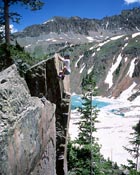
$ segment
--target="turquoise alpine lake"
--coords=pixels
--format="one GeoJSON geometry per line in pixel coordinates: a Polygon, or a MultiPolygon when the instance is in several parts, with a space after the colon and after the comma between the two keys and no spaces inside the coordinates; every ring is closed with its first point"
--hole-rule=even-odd
{"type": "MultiPolygon", "coordinates": [[[[79,107],[82,107],[84,101],[83,101],[81,96],[77,95],[72,95],[71,98],[71,109],[73,110],[79,107]]],[[[111,104],[108,102],[104,102],[99,100],[95,98],[92,100],[92,105],[98,107],[96,108],[101,108],[106,106],[111,104]]]]}

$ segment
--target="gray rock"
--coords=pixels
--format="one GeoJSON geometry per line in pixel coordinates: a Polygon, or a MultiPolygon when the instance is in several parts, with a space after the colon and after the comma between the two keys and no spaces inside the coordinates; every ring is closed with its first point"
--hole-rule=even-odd
{"type": "Polygon", "coordinates": [[[55,142],[56,144],[55,121],[55,105],[46,100],[44,105],[39,98],[35,97],[31,97],[27,86],[25,81],[20,76],[15,65],[13,65],[0,73],[0,106],[1,110],[0,115],[0,174],[5,175],[24,175],[31,174],[35,175],[39,173],[41,175],[49,174],[50,175],[55,175],[55,162],[56,152],[55,154],[56,147],[55,142]]]}

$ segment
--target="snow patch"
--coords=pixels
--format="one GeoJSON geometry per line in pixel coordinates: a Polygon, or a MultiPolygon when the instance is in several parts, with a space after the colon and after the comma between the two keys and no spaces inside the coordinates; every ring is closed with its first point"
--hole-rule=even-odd
{"type": "Polygon", "coordinates": [[[85,67],[85,64],[83,63],[82,67],[79,73],[81,74],[83,71],[85,67]]]}
{"type": "Polygon", "coordinates": [[[116,40],[123,37],[125,35],[121,35],[119,36],[115,36],[109,39],[112,40],[116,40]]]}
{"type": "Polygon", "coordinates": [[[140,31],[140,30],[136,25],[136,30],[139,31],[140,31]]]}
{"type": "Polygon", "coordinates": [[[100,34],[100,38],[103,38],[105,36],[101,35],[100,34]]]}
{"type": "Polygon", "coordinates": [[[133,83],[129,88],[122,92],[118,99],[122,99],[123,101],[126,100],[127,100],[127,98],[131,96],[134,92],[133,88],[134,90],[134,87],[137,85],[134,81],[133,83]]]}
{"type": "Polygon", "coordinates": [[[84,55],[80,55],[78,60],[76,61],[75,65],[76,69],[78,67],[78,63],[84,55]]]}
{"type": "Polygon", "coordinates": [[[125,57],[125,62],[127,62],[128,58],[129,57],[125,57]]]}
{"type": "Polygon", "coordinates": [[[92,37],[86,37],[89,41],[90,42],[94,41],[94,38],[92,37]]]}
{"type": "Polygon", "coordinates": [[[124,47],[122,47],[122,50],[124,50],[124,49],[128,44],[129,43],[125,43],[124,47]]]}
{"type": "Polygon", "coordinates": [[[53,38],[49,38],[49,39],[44,40],[47,41],[57,42],[57,40],[53,38]]]}
{"type": "Polygon", "coordinates": [[[132,34],[132,38],[134,38],[140,35],[140,32],[132,34]]]}
{"type": "MultiPolygon", "coordinates": [[[[98,97],[98,100],[105,102],[110,102],[110,105],[100,109],[98,116],[98,123],[95,123],[95,127],[97,128],[97,132],[93,135],[99,139],[98,143],[101,145],[101,153],[107,160],[108,158],[119,165],[123,164],[128,165],[127,159],[132,159],[131,155],[122,147],[124,146],[128,147],[130,135],[133,131],[132,126],[136,125],[140,118],[139,119],[140,110],[140,106],[138,106],[140,99],[140,97],[136,97],[139,98],[135,104],[135,102],[124,101],[124,99],[112,99],[100,97],[98,97]],[[121,109],[123,108],[129,110],[125,112],[125,116],[123,117],[115,114],[110,111],[113,109],[121,109]],[[138,107],[133,106],[136,104],[137,106],[138,107]]],[[[72,140],[74,140],[78,135],[78,131],[79,133],[78,127],[75,123],[79,121],[80,114],[75,110],[73,111],[72,109],[71,114],[71,116],[69,128],[69,133],[72,140]]]]}
{"type": "Polygon", "coordinates": [[[107,40],[101,43],[98,44],[100,45],[97,45],[101,47],[106,44],[111,40],[107,40]]]}
{"type": "Polygon", "coordinates": [[[55,21],[53,20],[55,19],[51,19],[49,20],[44,22],[43,24],[47,24],[47,23],[55,21]]]}
{"type": "Polygon", "coordinates": [[[31,44],[27,45],[26,44],[25,48],[31,47],[31,44]]]}
{"type": "Polygon", "coordinates": [[[105,83],[109,84],[109,89],[112,87],[113,83],[113,74],[114,72],[118,67],[122,59],[121,53],[120,53],[115,64],[113,64],[109,71],[107,76],[105,80],[105,83]]]}
{"type": "Polygon", "coordinates": [[[130,38],[127,37],[123,40],[126,41],[130,38]]]}
{"type": "Polygon", "coordinates": [[[138,58],[136,58],[132,60],[131,63],[131,64],[128,71],[127,75],[129,75],[129,77],[132,77],[135,67],[135,60],[138,58]]]}
{"type": "MultiPolygon", "coordinates": [[[[140,100],[140,96],[138,96],[134,99],[133,104],[135,105],[139,104],[140,100]]],[[[140,114],[140,113],[139,112],[139,114],[140,114]]]]}
{"type": "Polygon", "coordinates": [[[53,39],[47,39],[44,41],[51,41],[53,39]]]}
{"type": "Polygon", "coordinates": [[[55,39],[53,39],[52,42],[57,42],[57,40],[55,39]]]}
{"type": "Polygon", "coordinates": [[[93,47],[89,48],[89,50],[93,50],[94,49],[94,45],[93,47]]]}
{"type": "Polygon", "coordinates": [[[93,58],[95,55],[95,51],[92,55],[93,58]]]}
{"type": "Polygon", "coordinates": [[[107,21],[106,25],[106,29],[107,29],[109,25],[109,21],[107,21]]]}
{"type": "Polygon", "coordinates": [[[92,66],[89,70],[88,68],[87,74],[90,74],[92,71],[94,66],[92,66]]]}

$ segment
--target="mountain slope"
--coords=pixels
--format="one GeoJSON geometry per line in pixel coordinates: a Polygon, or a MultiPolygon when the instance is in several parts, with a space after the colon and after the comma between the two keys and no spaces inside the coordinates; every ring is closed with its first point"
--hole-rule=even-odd
{"type": "Polygon", "coordinates": [[[87,74],[95,77],[96,79],[99,95],[107,96],[116,98],[120,96],[125,94],[127,99],[131,100],[135,99],[140,93],[139,89],[140,85],[139,79],[140,77],[140,8],[135,8],[131,10],[125,10],[119,15],[104,18],[100,20],[94,19],[89,19],[77,17],[66,18],[62,17],[56,17],[40,25],[36,25],[30,26],[26,28],[22,32],[14,34],[13,38],[14,38],[28,51],[37,57],[47,54],[54,53],[62,48],[66,48],[61,52],[62,56],[64,52],[69,52],[71,55],[71,65],[72,69],[71,80],[71,88],[72,92],[81,93],[81,87],[87,74]]]}
{"type": "Polygon", "coordinates": [[[42,24],[38,25],[33,25],[26,28],[21,32],[18,32],[13,35],[13,39],[16,39],[20,44],[26,48],[26,50],[32,53],[36,56],[41,56],[39,55],[45,54],[49,52],[54,52],[53,47],[57,45],[57,49],[61,47],[59,44],[69,43],[78,44],[96,41],[99,42],[107,38],[111,37],[115,35],[127,34],[131,34],[140,30],[140,10],[139,8],[135,8],[131,10],[125,10],[119,15],[112,16],[110,17],[106,17],[100,20],[96,19],[91,19],[76,17],[67,18],[63,17],[54,17],[53,19],[49,20],[42,24]]]}
{"type": "Polygon", "coordinates": [[[91,35],[90,31],[93,32],[103,32],[107,31],[111,33],[115,33],[115,32],[119,33],[121,30],[121,33],[128,32],[126,33],[140,30],[140,10],[139,8],[135,8],[131,10],[123,10],[120,15],[115,15],[110,17],[106,17],[100,20],[96,19],[81,18],[76,16],[71,18],[59,17],[57,16],[52,19],[47,21],[42,24],[38,25],[33,25],[28,27],[23,30],[23,32],[17,33],[16,36],[19,36],[23,38],[26,36],[27,37],[36,37],[41,35],[44,34],[46,35],[53,32],[58,34],[63,33],[67,33],[72,32],[76,34],[91,35]]]}
{"type": "MultiPolygon", "coordinates": [[[[78,85],[84,83],[84,79],[86,79],[86,75],[88,74],[95,77],[97,84],[98,90],[100,95],[115,97],[115,98],[120,96],[120,94],[129,88],[132,88],[133,92],[131,92],[127,94],[127,98],[129,97],[130,100],[132,100],[139,94],[140,72],[140,51],[139,53],[140,45],[140,33],[136,33],[132,35],[123,35],[115,37],[113,37],[101,43],[95,45],[95,44],[91,47],[79,57],[75,63],[75,67],[73,68],[72,75],[71,84],[75,84],[74,83],[79,75],[84,78],[83,79],[83,80],[79,79],[78,85]],[[76,79],[75,77],[73,74],[76,74],[76,79]]],[[[74,91],[75,87],[72,90],[74,91]]]]}

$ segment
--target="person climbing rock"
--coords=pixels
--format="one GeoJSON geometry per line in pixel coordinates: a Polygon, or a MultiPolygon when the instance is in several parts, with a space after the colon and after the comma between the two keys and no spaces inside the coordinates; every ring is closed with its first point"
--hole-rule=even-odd
{"type": "Polygon", "coordinates": [[[70,58],[69,54],[65,54],[63,58],[60,54],[56,53],[55,56],[55,58],[57,58],[61,61],[63,62],[63,68],[64,69],[60,70],[58,77],[62,79],[63,80],[65,76],[65,75],[69,75],[71,73],[70,62],[70,58]]]}

